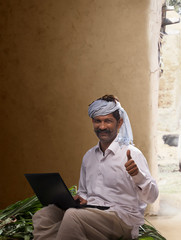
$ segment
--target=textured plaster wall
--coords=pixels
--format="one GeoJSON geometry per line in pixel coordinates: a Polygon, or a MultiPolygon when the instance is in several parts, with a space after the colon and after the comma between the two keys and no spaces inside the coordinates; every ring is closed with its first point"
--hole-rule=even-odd
{"type": "MultiPolygon", "coordinates": [[[[147,147],[149,152],[149,167],[151,171],[153,177],[158,181],[157,176],[158,163],[157,162],[157,133],[158,111],[158,102],[159,82],[160,70],[157,59],[158,59],[158,45],[160,34],[161,21],[162,11],[162,4],[165,2],[162,0],[159,1],[155,0],[150,1],[149,10],[148,30],[149,54],[149,60],[150,76],[149,91],[150,91],[148,107],[150,113],[146,116],[149,118],[150,124],[148,131],[147,131],[149,139],[147,147]]],[[[159,207],[159,197],[156,202],[148,207],[147,210],[150,214],[157,214],[159,207]]]]}
{"type": "MultiPolygon", "coordinates": [[[[116,0],[112,1],[104,0],[95,1],[91,0],[63,0],[59,1],[45,0],[37,1],[7,0],[0,3],[0,49],[0,132],[0,157],[1,161],[0,192],[4,194],[0,199],[0,208],[18,200],[32,195],[32,192],[23,175],[26,172],[46,172],[57,171],[61,173],[68,186],[78,183],[80,166],[83,154],[91,147],[97,143],[87,111],[88,104],[97,98],[107,93],[111,93],[118,96],[122,105],[126,109],[132,123],[133,132],[136,146],[141,149],[150,163],[152,156],[152,149],[150,145],[152,141],[152,120],[151,116],[153,108],[152,103],[152,77],[150,83],[150,40],[148,36],[150,1],[146,0],[116,0]]],[[[157,68],[156,50],[152,61],[156,61],[155,68],[157,68]]],[[[151,40],[157,41],[156,37],[151,40]]]]}

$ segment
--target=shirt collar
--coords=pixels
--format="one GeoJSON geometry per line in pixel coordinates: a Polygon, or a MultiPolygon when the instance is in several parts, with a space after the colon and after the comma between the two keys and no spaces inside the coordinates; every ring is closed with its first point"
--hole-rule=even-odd
{"type": "MultiPolygon", "coordinates": [[[[114,154],[116,154],[116,152],[120,147],[119,143],[118,142],[118,135],[109,146],[106,150],[107,151],[108,150],[112,152],[114,154]]],[[[98,142],[98,143],[95,147],[95,151],[101,151],[102,152],[100,148],[100,142],[98,142]]]]}

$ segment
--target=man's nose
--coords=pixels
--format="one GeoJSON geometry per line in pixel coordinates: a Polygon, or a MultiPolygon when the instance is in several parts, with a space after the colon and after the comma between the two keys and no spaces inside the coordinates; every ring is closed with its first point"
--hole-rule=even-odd
{"type": "Polygon", "coordinates": [[[99,126],[99,130],[100,129],[102,130],[106,128],[105,123],[103,122],[101,122],[99,126]]]}

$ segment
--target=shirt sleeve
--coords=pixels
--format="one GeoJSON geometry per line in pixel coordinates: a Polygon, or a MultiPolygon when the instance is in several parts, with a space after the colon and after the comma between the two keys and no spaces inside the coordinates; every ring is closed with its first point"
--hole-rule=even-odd
{"type": "Polygon", "coordinates": [[[86,168],[84,162],[84,158],[83,160],[80,172],[79,186],[78,189],[77,194],[83,198],[83,199],[87,200],[87,196],[86,181],[86,168]]]}
{"type": "Polygon", "coordinates": [[[145,158],[141,152],[138,152],[133,158],[139,169],[139,173],[135,176],[132,177],[132,178],[134,182],[137,187],[138,194],[140,198],[140,200],[144,201],[146,203],[153,203],[157,198],[159,193],[157,184],[155,180],[152,177],[149,170],[147,162],[145,158]]]}

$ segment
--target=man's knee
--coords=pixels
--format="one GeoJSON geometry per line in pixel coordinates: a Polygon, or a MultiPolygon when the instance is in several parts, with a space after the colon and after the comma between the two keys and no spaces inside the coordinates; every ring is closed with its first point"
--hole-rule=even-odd
{"type": "Polygon", "coordinates": [[[46,207],[44,207],[35,213],[32,219],[34,224],[38,223],[39,224],[41,222],[46,221],[50,220],[49,221],[57,222],[61,220],[63,216],[63,211],[54,205],[50,205],[46,207]]]}
{"type": "Polygon", "coordinates": [[[67,209],[64,215],[64,221],[67,221],[65,220],[69,221],[78,219],[80,217],[79,214],[80,216],[79,211],[81,210],[74,208],[71,208],[67,209]]]}
{"type": "Polygon", "coordinates": [[[64,217],[69,217],[76,216],[78,210],[75,208],[70,208],[66,210],[64,217]]]}

